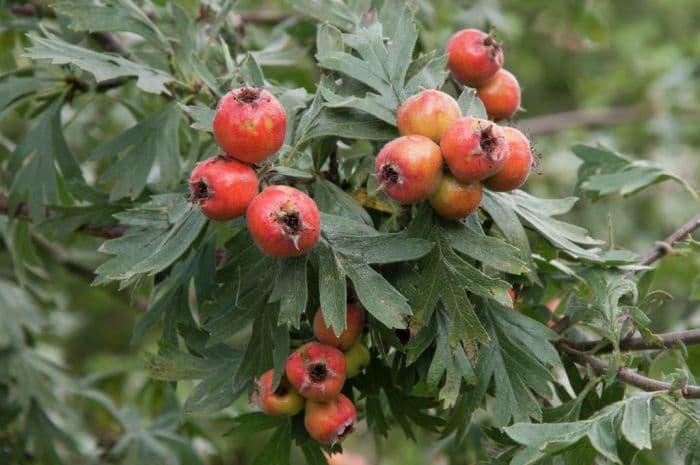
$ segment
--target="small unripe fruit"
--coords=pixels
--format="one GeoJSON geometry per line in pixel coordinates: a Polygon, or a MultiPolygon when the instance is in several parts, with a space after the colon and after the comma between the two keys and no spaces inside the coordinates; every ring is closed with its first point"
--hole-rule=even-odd
{"type": "Polygon", "coordinates": [[[397,111],[397,126],[401,135],[423,135],[438,143],[443,133],[457,120],[461,117],[461,111],[458,104],[449,94],[436,90],[425,90],[405,100],[397,111]]]}
{"type": "Polygon", "coordinates": [[[286,113],[279,101],[269,92],[261,88],[243,87],[228,92],[218,102],[213,122],[213,132],[215,140],[224,151],[235,158],[248,163],[257,163],[278,151],[283,144],[286,132],[286,113]]]}
{"type": "Polygon", "coordinates": [[[189,184],[191,195],[191,201],[196,202],[200,206],[202,213],[210,219],[222,221],[232,219],[243,215],[251,202],[258,192],[258,179],[255,171],[249,166],[230,157],[222,155],[217,155],[197,164],[190,177],[189,184]]]}
{"type": "Polygon", "coordinates": [[[359,341],[354,344],[344,353],[346,365],[346,379],[352,378],[358,375],[370,362],[370,352],[366,345],[360,341],[359,341]]]}
{"type": "Polygon", "coordinates": [[[334,398],[341,390],[345,381],[345,360],[342,352],[333,347],[315,342],[310,342],[305,344],[292,353],[286,362],[285,371],[288,380],[299,392],[304,398],[320,402],[325,402],[334,398]]]}
{"type": "Polygon", "coordinates": [[[255,383],[254,390],[251,401],[260,407],[265,414],[273,416],[293,416],[300,412],[304,406],[304,399],[294,387],[290,385],[286,378],[283,376],[277,388],[272,390],[272,384],[274,376],[273,370],[269,370],[262,375],[255,383]]]}
{"type": "Polygon", "coordinates": [[[492,36],[475,29],[465,29],[456,33],[449,39],[446,49],[448,56],[447,66],[457,81],[466,86],[475,87],[483,83],[492,76],[502,67],[504,59],[502,49],[492,36]]]}
{"type": "Polygon", "coordinates": [[[278,258],[302,255],[314,247],[318,240],[320,233],[320,214],[316,204],[309,196],[295,188],[287,186],[270,186],[265,189],[251,201],[246,213],[247,226],[255,242],[262,251],[270,256],[278,258]]]}
{"type": "Polygon", "coordinates": [[[337,348],[344,351],[351,347],[354,342],[359,338],[362,333],[364,318],[364,312],[357,304],[349,303],[346,308],[345,329],[338,335],[335,334],[332,328],[326,325],[322,312],[320,309],[315,313],[313,324],[313,330],[316,337],[320,342],[337,348]]]}
{"type": "Polygon", "coordinates": [[[427,137],[419,135],[401,136],[386,144],[377,155],[375,166],[375,172],[381,188],[390,197],[402,203],[412,203],[426,198],[436,189],[442,174],[442,157],[440,151],[440,147],[427,137]]]}
{"type": "Polygon", "coordinates": [[[451,172],[459,181],[466,182],[481,180],[498,172],[504,164],[508,149],[502,128],[490,121],[466,116],[458,121],[443,135],[440,146],[444,158],[451,172]]]}
{"type": "Polygon", "coordinates": [[[435,193],[431,196],[430,201],[432,207],[440,216],[450,219],[460,219],[469,216],[480,204],[483,194],[482,184],[478,181],[460,182],[452,174],[444,174],[441,182],[435,193]]]}
{"type": "Polygon", "coordinates": [[[342,394],[340,394],[327,402],[323,403],[307,400],[305,408],[305,427],[310,436],[321,444],[334,444],[342,442],[349,434],[353,432],[356,420],[356,412],[355,407],[351,400],[342,394]]]}
{"type": "Polygon", "coordinates": [[[493,76],[481,86],[477,90],[477,94],[483,103],[489,118],[493,120],[506,119],[511,117],[520,109],[521,101],[521,90],[518,82],[514,75],[506,70],[501,69],[493,76]]]}
{"type": "Polygon", "coordinates": [[[526,180],[530,172],[533,160],[532,150],[529,141],[525,135],[517,129],[509,127],[503,127],[504,134],[508,148],[508,155],[504,164],[499,172],[483,181],[485,187],[493,191],[505,192],[519,188],[526,180]]]}

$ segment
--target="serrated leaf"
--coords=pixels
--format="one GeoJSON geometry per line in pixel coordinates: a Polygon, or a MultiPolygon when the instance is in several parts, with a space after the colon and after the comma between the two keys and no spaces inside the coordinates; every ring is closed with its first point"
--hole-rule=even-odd
{"type": "Polygon", "coordinates": [[[305,309],[308,297],[307,274],[306,268],[307,262],[307,255],[303,255],[299,257],[291,257],[278,261],[278,270],[272,292],[269,299],[270,302],[280,302],[280,308],[278,320],[278,324],[298,328],[301,316],[305,309]]]}
{"type": "Polygon", "coordinates": [[[624,196],[630,196],[656,184],[669,180],[676,181],[694,197],[698,198],[698,192],[682,178],[659,165],[645,160],[633,160],[609,149],[584,145],[573,145],[572,150],[583,162],[578,171],[578,180],[577,184],[580,189],[594,199],[617,192],[624,196]]]}
{"type": "Polygon", "coordinates": [[[319,179],[314,184],[314,199],[321,211],[332,214],[349,217],[356,221],[360,221],[368,225],[372,225],[372,220],[369,215],[355,199],[337,186],[329,181],[324,179],[319,179]]]}
{"type": "Polygon", "coordinates": [[[96,271],[95,284],[103,284],[112,281],[121,281],[122,286],[128,285],[141,275],[152,275],[166,268],[184,253],[200,233],[206,223],[206,219],[195,205],[187,202],[179,194],[164,194],[151,197],[151,201],[117,215],[122,223],[131,225],[121,237],[107,241],[101,246],[100,251],[114,256],[101,265],[96,271]]]}
{"type": "Polygon", "coordinates": [[[47,206],[58,203],[58,194],[57,175],[61,175],[66,180],[80,183],[84,182],[81,169],[69,148],[64,138],[60,115],[63,101],[56,98],[41,115],[35,127],[26,134],[9,158],[8,169],[12,179],[8,199],[8,209],[15,212],[21,201],[26,200],[28,204],[28,210],[32,221],[39,223],[45,215],[47,206]]]}
{"type": "Polygon", "coordinates": [[[624,437],[634,446],[639,449],[652,449],[650,424],[651,412],[651,397],[639,397],[630,399],[625,405],[624,413],[621,425],[621,431],[624,437]]]}
{"type": "Polygon", "coordinates": [[[262,447],[262,451],[254,458],[253,465],[268,465],[272,464],[279,465],[289,465],[290,461],[291,435],[291,423],[289,419],[286,419],[275,431],[266,445],[262,447]]]}
{"type": "Polygon", "coordinates": [[[175,79],[167,73],[127,59],[122,57],[97,52],[68,43],[48,31],[44,31],[45,38],[34,34],[27,34],[33,45],[26,50],[26,56],[33,59],[49,59],[52,63],[61,65],[72,64],[94,75],[96,80],[100,82],[120,77],[127,77],[136,76],[136,86],[146,92],[157,94],[163,93],[171,95],[165,85],[175,79]]]}
{"type": "Polygon", "coordinates": [[[258,432],[274,428],[278,428],[284,423],[290,421],[286,418],[266,415],[262,412],[251,412],[236,416],[236,417],[231,420],[232,423],[225,436],[231,435],[232,433],[241,434],[257,433],[258,432]]]}
{"type": "Polygon", "coordinates": [[[53,6],[56,12],[71,19],[68,28],[76,31],[84,31],[93,32],[97,31],[116,32],[131,32],[139,35],[151,43],[160,43],[165,46],[165,43],[161,42],[162,35],[150,20],[144,21],[144,15],[137,9],[130,8],[119,1],[108,4],[98,5],[88,1],[60,1],[53,6]]]}
{"type": "Polygon", "coordinates": [[[100,160],[111,157],[116,158],[124,152],[102,175],[103,181],[115,181],[110,193],[111,202],[127,196],[134,200],[143,192],[154,164],[157,160],[160,174],[159,184],[163,186],[171,186],[180,178],[180,162],[178,136],[178,129],[181,113],[177,106],[170,104],[151,114],[134,126],[115,138],[99,146],[90,157],[94,160],[100,160]]]}
{"type": "Polygon", "coordinates": [[[467,87],[461,93],[457,101],[464,116],[469,116],[484,119],[489,119],[484,105],[477,95],[476,90],[467,87]]]}
{"type": "Polygon", "coordinates": [[[320,308],[322,312],[324,321],[326,325],[332,328],[337,335],[345,329],[346,319],[347,286],[345,273],[340,263],[332,249],[320,243],[315,249],[318,257],[319,265],[319,290],[320,308]]]}

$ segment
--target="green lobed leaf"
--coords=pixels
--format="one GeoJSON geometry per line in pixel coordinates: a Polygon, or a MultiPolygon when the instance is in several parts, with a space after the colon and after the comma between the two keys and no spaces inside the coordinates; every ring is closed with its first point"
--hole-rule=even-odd
{"type": "Polygon", "coordinates": [[[308,256],[305,254],[298,257],[291,257],[278,261],[278,268],[273,289],[269,299],[270,302],[280,302],[280,308],[278,320],[278,324],[298,328],[301,316],[306,308],[308,297],[307,274],[306,266],[308,256]]]}

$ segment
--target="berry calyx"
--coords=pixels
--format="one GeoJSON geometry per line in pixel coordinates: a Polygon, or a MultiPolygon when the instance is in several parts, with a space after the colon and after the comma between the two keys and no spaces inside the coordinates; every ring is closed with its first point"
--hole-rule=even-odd
{"type": "Polygon", "coordinates": [[[346,365],[346,379],[352,378],[358,375],[370,362],[370,352],[366,345],[363,342],[359,341],[354,344],[346,351],[344,353],[346,365]]]}
{"type": "Polygon", "coordinates": [[[401,135],[424,135],[438,144],[443,133],[457,120],[461,117],[461,111],[458,104],[449,94],[436,90],[425,90],[405,100],[397,111],[397,126],[401,135]]]}
{"type": "Polygon", "coordinates": [[[456,122],[442,137],[440,147],[444,158],[451,172],[459,181],[466,182],[481,180],[498,172],[503,165],[507,156],[508,147],[506,143],[502,128],[490,121],[469,117],[465,117],[456,122]]]}
{"type": "Polygon", "coordinates": [[[251,397],[251,402],[259,406],[265,414],[272,416],[293,416],[300,412],[304,406],[304,399],[294,387],[290,385],[287,379],[283,376],[278,386],[274,390],[272,385],[274,376],[273,370],[269,370],[256,380],[254,386],[254,391],[251,397]]]}
{"type": "Polygon", "coordinates": [[[520,109],[521,101],[521,90],[518,82],[514,75],[506,70],[502,69],[477,89],[477,94],[483,103],[489,118],[493,120],[506,119],[511,117],[520,109]]]}
{"type": "Polygon", "coordinates": [[[349,303],[346,308],[345,329],[337,335],[332,328],[326,325],[321,309],[316,312],[313,322],[313,330],[316,337],[320,342],[337,348],[341,350],[346,350],[351,347],[356,340],[361,336],[364,322],[364,311],[357,304],[349,303]]]}
{"type": "Polygon", "coordinates": [[[401,136],[388,143],[382,148],[377,156],[375,164],[375,174],[380,184],[380,188],[390,197],[402,203],[412,203],[426,198],[436,189],[442,174],[442,157],[440,151],[440,147],[427,137],[419,135],[401,136]]]}
{"type": "Polygon", "coordinates": [[[328,401],[335,397],[341,390],[345,381],[345,360],[343,354],[336,348],[316,342],[310,342],[303,345],[290,355],[285,366],[285,372],[288,380],[299,392],[304,398],[320,402],[328,401]]]}
{"type": "Polygon", "coordinates": [[[523,185],[529,175],[533,161],[533,155],[530,143],[527,137],[520,131],[514,128],[508,127],[503,127],[503,131],[508,148],[508,155],[504,164],[499,172],[488,178],[483,181],[484,186],[493,191],[504,192],[516,189],[523,185]]]}
{"type": "Polygon", "coordinates": [[[265,189],[251,201],[246,213],[247,226],[255,242],[264,253],[273,257],[279,258],[302,255],[314,247],[318,240],[320,233],[320,214],[315,202],[307,195],[295,188],[287,186],[270,186],[265,189]]]}
{"type": "Polygon", "coordinates": [[[500,44],[490,35],[475,29],[466,29],[457,32],[448,40],[446,51],[448,58],[447,66],[457,81],[464,85],[471,87],[476,87],[484,83],[502,67],[504,58],[500,44]]]}
{"type": "Polygon", "coordinates": [[[304,423],[307,431],[311,437],[320,443],[325,444],[336,444],[342,442],[348,435],[354,431],[356,419],[356,412],[355,407],[351,400],[342,394],[339,394],[327,402],[318,402],[307,399],[304,423]]]}
{"type": "Polygon", "coordinates": [[[435,193],[431,196],[430,201],[432,208],[441,216],[450,219],[460,219],[469,216],[480,204],[483,194],[483,189],[480,181],[461,182],[449,173],[444,174],[441,182],[435,193]]]}
{"type": "Polygon", "coordinates": [[[203,214],[211,219],[220,221],[229,220],[243,215],[251,202],[258,192],[258,179],[255,171],[249,166],[225,155],[217,155],[198,164],[193,171],[189,179],[189,184],[191,195],[190,200],[198,204],[203,214]]]}
{"type": "Polygon", "coordinates": [[[218,102],[213,122],[213,132],[215,140],[223,150],[231,156],[247,163],[257,163],[278,151],[283,144],[286,132],[286,112],[278,100],[268,91],[262,88],[242,87],[226,93],[218,102]]]}

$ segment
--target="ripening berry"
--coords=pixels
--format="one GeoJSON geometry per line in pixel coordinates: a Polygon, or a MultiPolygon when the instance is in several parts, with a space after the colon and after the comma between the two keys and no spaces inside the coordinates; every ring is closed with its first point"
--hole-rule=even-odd
{"type": "Polygon", "coordinates": [[[199,205],[203,214],[211,219],[220,221],[229,220],[243,215],[251,202],[258,192],[258,179],[256,173],[250,166],[224,155],[217,155],[198,164],[192,172],[189,181],[191,200],[199,205]]]}
{"type": "Polygon", "coordinates": [[[247,163],[257,163],[277,152],[281,147],[284,141],[286,132],[286,112],[278,100],[269,92],[261,88],[243,87],[228,92],[218,102],[213,122],[213,132],[215,140],[228,155],[247,163]]]}
{"type": "Polygon", "coordinates": [[[316,342],[310,342],[303,345],[290,355],[286,363],[285,372],[288,380],[299,392],[304,398],[320,402],[325,402],[330,400],[340,393],[345,381],[345,360],[342,352],[333,347],[316,342]]]}
{"type": "Polygon", "coordinates": [[[438,144],[443,133],[457,120],[461,117],[461,111],[458,104],[449,94],[436,90],[425,90],[405,100],[397,111],[397,121],[398,129],[401,135],[424,135],[438,144]]]}
{"type": "Polygon", "coordinates": [[[349,303],[346,308],[345,329],[337,336],[332,328],[326,325],[321,309],[316,312],[313,322],[313,328],[314,334],[320,342],[337,348],[343,351],[351,347],[356,340],[361,336],[364,322],[364,312],[360,306],[354,303],[349,303]]]}
{"type": "Polygon", "coordinates": [[[458,181],[455,177],[448,173],[445,173],[439,186],[435,193],[430,198],[430,202],[433,209],[441,216],[450,219],[458,219],[465,218],[471,214],[480,204],[483,194],[482,184],[478,181],[462,182],[458,181]]]}
{"type": "Polygon", "coordinates": [[[447,66],[457,81],[464,85],[471,87],[476,87],[482,84],[492,76],[502,67],[504,60],[502,49],[492,36],[476,29],[465,29],[456,33],[449,39],[446,49],[448,56],[447,66]]]}
{"type": "Polygon", "coordinates": [[[320,233],[320,214],[316,204],[309,196],[295,188],[281,185],[267,187],[251,201],[246,213],[247,226],[255,242],[262,251],[270,256],[279,258],[302,255],[314,247],[318,240],[320,233]]]}
{"type": "Polygon", "coordinates": [[[519,188],[527,179],[529,175],[533,161],[533,155],[530,143],[526,136],[520,131],[511,127],[503,127],[505,139],[508,146],[508,155],[504,164],[499,172],[483,181],[484,186],[491,190],[500,192],[509,191],[519,188]]]}
{"type": "Polygon", "coordinates": [[[518,82],[514,75],[506,70],[502,69],[477,89],[477,94],[483,103],[488,115],[489,119],[496,120],[511,118],[520,108],[521,100],[521,90],[518,82]]]}
{"type": "Polygon", "coordinates": [[[443,160],[440,151],[440,147],[427,137],[419,135],[401,136],[386,144],[381,150],[377,156],[375,164],[375,173],[381,188],[389,197],[403,203],[412,203],[426,198],[436,189],[441,177],[443,160]]]}
{"type": "Polygon", "coordinates": [[[351,379],[358,375],[363,369],[369,365],[370,361],[370,353],[368,348],[362,341],[358,341],[345,351],[344,354],[346,365],[346,379],[351,379]]]}
{"type": "Polygon", "coordinates": [[[481,180],[498,172],[504,164],[508,149],[502,128],[490,121],[471,117],[464,117],[457,122],[443,135],[440,146],[444,158],[451,172],[459,181],[468,182],[481,180]]]}
{"type": "Polygon", "coordinates": [[[349,434],[353,432],[356,420],[356,412],[355,407],[351,400],[342,394],[340,394],[327,402],[323,403],[307,400],[306,404],[305,419],[304,423],[307,431],[311,437],[320,443],[325,444],[334,444],[342,442],[349,434]]]}
{"type": "Polygon", "coordinates": [[[276,389],[272,389],[272,384],[274,376],[273,370],[269,370],[263,374],[260,378],[255,381],[254,390],[251,401],[262,409],[265,414],[273,416],[293,416],[300,412],[304,406],[304,399],[294,387],[290,385],[287,379],[283,376],[279,384],[276,389]]]}

